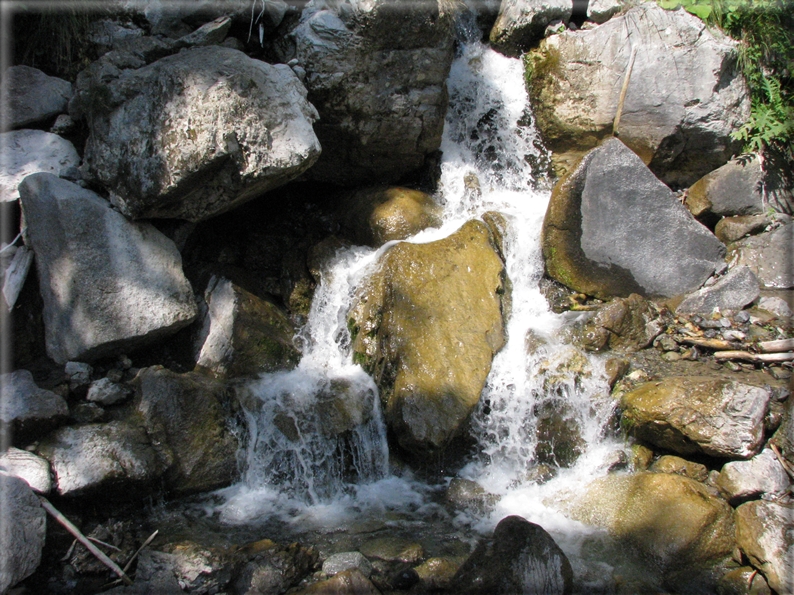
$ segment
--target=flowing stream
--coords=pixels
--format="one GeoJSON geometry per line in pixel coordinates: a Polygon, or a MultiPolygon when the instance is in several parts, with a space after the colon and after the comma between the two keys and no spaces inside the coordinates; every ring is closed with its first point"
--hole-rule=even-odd
{"type": "Polygon", "coordinates": [[[478,447],[458,476],[477,482],[499,498],[493,511],[453,513],[439,501],[446,484],[431,486],[416,479],[408,470],[391,468],[376,385],[350,357],[346,315],[357,287],[390,244],[378,250],[358,247],[340,251],[324,273],[301,337],[305,356],[296,370],[266,375],[250,386],[247,410],[247,448],[241,453],[244,476],[240,483],[221,492],[222,503],[212,511],[228,526],[241,526],[276,518],[297,531],[339,532],[375,521],[409,529],[420,541],[423,531],[441,533],[439,541],[461,540],[468,547],[507,514],[519,514],[549,530],[572,560],[579,590],[595,592],[614,568],[602,560],[611,555],[593,541],[598,532],[566,518],[555,507],[591,479],[607,472],[608,459],[624,446],[608,432],[613,406],[600,361],[565,344],[560,338],[570,318],[552,313],[538,287],[543,271],[539,234],[550,194],[547,181],[537,173],[548,158],[537,137],[524,87],[521,61],[500,55],[474,40],[461,45],[449,78],[450,105],[444,133],[442,173],[437,198],[445,210],[443,227],[426,231],[406,241],[427,242],[448,236],[466,221],[495,210],[509,223],[503,246],[512,290],[512,311],[507,328],[508,342],[495,360],[472,425],[478,447]]]}

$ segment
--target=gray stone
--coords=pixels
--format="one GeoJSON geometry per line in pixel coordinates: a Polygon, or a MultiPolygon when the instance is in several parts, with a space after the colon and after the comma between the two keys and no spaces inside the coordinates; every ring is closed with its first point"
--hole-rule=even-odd
{"type": "Polygon", "coordinates": [[[746,265],[753,271],[763,287],[784,289],[794,287],[794,259],[792,249],[794,245],[794,224],[789,220],[782,225],[771,231],[737,241],[730,246],[728,259],[734,261],[734,265],[746,265]]]}
{"type": "Polygon", "coordinates": [[[86,387],[91,383],[91,377],[93,373],[93,369],[91,365],[83,362],[67,361],[64,367],[64,372],[69,381],[69,387],[71,391],[86,387]]]}
{"type": "Polygon", "coordinates": [[[306,99],[306,90],[288,66],[267,64],[230,48],[212,46],[187,49],[136,70],[98,64],[77,82],[76,100],[69,110],[86,114],[91,132],[85,151],[85,168],[90,176],[110,189],[112,202],[131,218],[161,217],[199,221],[233,208],[297,177],[316,161],[321,149],[312,127],[318,113],[306,99]]]}
{"type": "Polygon", "coordinates": [[[63,168],[80,165],[80,158],[72,143],[57,135],[38,130],[20,130],[0,134],[0,153],[4,157],[0,162],[0,202],[14,201],[19,199],[18,185],[29,175],[40,172],[46,172],[58,175],[63,168]]]}
{"type": "Polygon", "coordinates": [[[306,6],[296,27],[278,45],[282,62],[295,61],[306,73],[305,84],[321,118],[315,127],[324,151],[318,162],[307,174],[310,178],[347,186],[396,182],[421,167],[426,156],[439,149],[447,103],[446,82],[453,57],[454,13],[447,4],[439,0],[418,0],[407,4],[386,0],[351,3],[311,3],[306,6]]]}
{"type": "Polygon", "coordinates": [[[194,320],[197,310],[192,290],[182,271],[181,257],[173,243],[148,223],[132,223],[94,193],[49,174],[34,174],[21,183],[22,209],[27,223],[26,242],[34,251],[44,307],[45,338],[48,355],[59,364],[74,359],[86,360],[120,354],[172,334],[194,320]]]}
{"type": "Polygon", "coordinates": [[[770,296],[765,296],[760,299],[758,303],[759,308],[770,312],[780,318],[791,318],[793,314],[791,309],[788,303],[780,297],[770,296]]]}
{"type": "Polygon", "coordinates": [[[699,315],[711,315],[717,308],[723,313],[727,311],[736,312],[758,299],[760,292],[758,280],[751,270],[745,266],[737,266],[732,269],[715,283],[685,297],[676,309],[676,314],[699,315]]]}
{"type": "Polygon", "coordinates": [[[736,540],[742,551],[746,554],[753,566],[761,571],[774,591],[781,594],[794,592],[794,575],[791,571],[794,566],[794,541],[791,537],[794,532],[794,506],[761,500],[746,503],[736,508],[736,540]]]}
{"type": "Polygon", "coordinates": [[[729,136],[749,117],[750,102],[745,82],[736,64],[736,43],[683,10],[666,11],[653,2],[646,2],[592,30],[570,31],[548,37],[526,59],[529,93],[538,127],[547,147],[554,152],[558,172],[571,169],[574,156],[588,150],[613,133],[613,127],[624,81],[628,81],[617,134],[667,184],[687,187],[725,162],[740,150],[740,143],[729,136]],[[627,74],[633,56],[634,60],[628,79],[627,74]]]}
{"type": "Polygon", "coordinates": [[[724,465],[716,481],[716,485],[733,505],[737,504],[750,499],[756,499],[766,494],[772,497],[779,496],[785,493],[790,483],[786,471],[771,449],[765,449],[758,455],[747,461],[733,461],[724,465]]]}
{"type": "MultiPolygon", "coordinates": [[[[227,593],[226,589],[232,578],[232,565],[228,555],[213,548],[206,548],[190,542],[183,542],[174,547],[171,552],[152,551],[146,559],[138,562],[144,566],[144,575],[164,582],[166,586],[173,584],[165,580],[169,573],[175,579],[182,593],[186,592],[198,595],[207,595],[219,593],[227,593]]],[[[154,594],[161,591],[149,591],[154,594]]]]}
{"type": "Polygon", "coordinates": [[[723,217],[759,214],[765,210],[764,191],[764,173],[758,155],[747,155],[732,160],[703,177],[689,188],[686,200],[686,206],[695,217],[703,217],[709,215],[723,217]]]}
{"type": "Polygon", "coordinates": [[[7,128],[14,129],[42,122],[65,112],[72,94],[72,84],[59,78],[49,76],[37,69],[22,65],[10,66],[4,73],[0,93],[0,102],[5,107],[3,116],[9,119],[2,124],[7,128]]]}
{"type": "Polygon", "coordinates": [[[747,235],[753,235],[761,232],[770,224],[772,219],[763,214],[752,215],[729,217],[725,217],[718,222],[715,227],[715,234],[723,243],[727,244],[737,241],[747,235]]]}
{"type": "Polygon", "coordinates": [[[240,552],[249,556],[249,560],[239,572],[234,583],[234,592],[250,594],[261,593],[283,593],[298,582],[316,568],[319,557],[318,551],[311,547],[304,547],[297,543],[292,543],[286,548],[266,539],[261,541],[246,545],[240,552]]]}
{"type": "Polygon", "coordinates": [[[331,576],[338,574],[340,572],[351,569],[358,569],[364,576],[369,577],[372,572],[372,566],[364,555],[356,551],[344,552],[331,555],[323,562],[322,570],[326,575],[331,576]]]}
{"type": "Polygon", "coordinates": [[[652,464],[647,470],[657,473],[671,473],[684,476],[700,482],[705,482],[708,478],[708,470],[705,465],[689,461],[673,455],[663,455],[652,464]]]}
{"type": "Polygon", "coordinates": [[[556,21],[568,22],[571,17],[573,6],[573,0],[502,0],[500,10],[495,23],[490,33],[491,44],[499,51],[509,56],[517,57],[524,51],[528,50],[543,38],[547,25],[556,21]]]}
{"type": "Polygon", "coordinates": [[[112,492],[119,494],[136,493],[134,489],[143,489],[161,475],[165,468],[163,463],[143,428],[124,422],[115,421],[104,424],[91,424],[82,426],[61,428],[50,435],[39,444],[38,453],[50,462],[55,478],[56,492],[62,496],[79,496],[112,492]]]}
{"type": "Polygon", "coordinates": [[[2,389],[2,399],[0,399],[0,420],[2,424],[10,426],[14,443],[24,445],[27,441],[34,440],[63,422],[69,414],[68,406],[62,397],[48,390],[39,388],[34,381],[31,373],[26,370],[19,370],[0,376],[0,385],[2,389]]]}
{"type": "Polygon", "coordinates": [[[587,7],[587,18],[592,21],[601,24],[605,22],[623,10],[625,10],[635,3],[631,0],[589,0],[587,7]]]}
{"type": "Polygon", "coordinates": [[[12,447],[0,455],[0,468],[4,469],[7,473],[25,480],[34,492],[46,494],[50,492],[52,485],[49,462],[44,459],[30,452],[12,447]]]}
{"type": "Polygon", "coordinates": [[[6,593],[8,589],[32,574],[39,565],[46,534],[46,514],[38,499],[24,480],[0,471],[0,510],[2,510],[2,522],[0,522],[0,593],[6,593]]]}
{"type": "Polygon", "coordinates": [[[92,383],[88,390],[86,398],[89,401],[98,403],[104,406],[113,405],[121,402],[125,400],[131,395],[132,391],[129,387],[124,386],[112,381],[108,378],[102,378],[92,383]]]}
{"type": "Polygon", "coordinates": [[[492,537],[481,540],[472,554],[460,568],[452,580],[452,592],[462,595],[486,594],[493,595],[514,595],[518,593],[542,593],[548,595],[569,595],[573,589],[573,571],[566,556],[553,539],[543,528],[517,516],[510,516],[501,520],[495,529],[492,537]]]}
{"type": "Polygon", "coordinates": [[[637,351],[650,345],[659,334],[666,328],[668,320],[653,303],[633,294],[626,298],[617,298],[602,307],[581,326],[577,325],[573,326],[574,342],[589,351],[599,351],[606,349],[628,352],[637,351]]]}
{"type": "Polygon", "coordinates": [[[232,23],[232,19],[227,16],[220,16],[214,20],[203,25],[195,31],[180,38],[177,42],[177,47],[197,47],[220,44],[225,38],[232,23]]]}
{"type": "Polygon", "coordinates": [[[641,295],[670,297],[692,291],[701,286],[723,260],[725,248],[711,232],[695,220],[667,186],[657,179],[635,154],[618,139],[612,139],[587,154],[575,171],[555,185],[543,225],[542,243],[547,273],[553,278],[575,290],[604,299],[636,293],[641,295]]]}

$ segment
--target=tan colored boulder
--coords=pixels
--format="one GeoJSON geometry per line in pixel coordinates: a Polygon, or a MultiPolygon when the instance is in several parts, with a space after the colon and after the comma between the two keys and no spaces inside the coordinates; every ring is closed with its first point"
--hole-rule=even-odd
{"type": "Polygon", "coordinates": [[[621,405],[623,411],[622,424],[636,437],[649,443],[682,455],[701,454],[722,458],[748,459],[758,453],[763,443],[764,421],[771,397],[769,388],[750,385],[727,378],[704,376],[680,376],[647,383],[622,396],[621,405]]]}
{"type": "Polygon", "coordinates": [[[489,229],[481,221],[470,221],[448,238],[425,244],[400,243],[385,254],[378,269],[365,283],[349,316],[354,356],[373,376],[380,389],[387,421],[403,448],[418,453],[436,452],[444,448],[459,432],[479,399],[495,353],[503,346],[505,340],[503,311],[507,282],[504,264],[495,251],[489,229]]]}
{"type": "Polygon", "coordinates": [[[357,191],[347,196],[342,202],[340,209],[340,217],[342,225],[347,231],[351,239],[356,243],[376,247],[389,241],[405,239],[426,228],[440,226],[440,208],[429,194],[416,190],[400,187],[372,188],[357,191]]]}
{"type": "Polygon", "coordinates": [[[651,465],[648,470],[657,473],[668,473],[680,475],[701,482],[705,482],[708,477],[708,470],[705,465],[689,461],[680,457],[672,455],[663,455],[651,465]]]}

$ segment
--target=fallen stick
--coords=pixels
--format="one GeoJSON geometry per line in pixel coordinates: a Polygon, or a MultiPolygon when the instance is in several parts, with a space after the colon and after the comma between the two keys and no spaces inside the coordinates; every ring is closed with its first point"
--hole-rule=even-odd
{"type": "Polygon", "coordinates": [[[136,551],[124,567],[123,572],[127,572],[131,566],[134,560],[136,559],[140,552],[152,542],[159,532],[159,530],[155,530],[155,531],[136,551]]]}
{"type": "Polygon", "coordinates": [[[758,343],[758,347],[761,352],[768,353],[774,353],[794,350],[794,338],[787,338],[789,339],[784,339],[760,342],[758,343]]]}
{"type": "Polygon", "coordinates": [[[714,353],[715,360],[731,360],[736,359],[759,363],[776,363],[794,360],[794,352],[756,354],[746,351],[718,351],[714,353]]]}
{"type": "Polygon", "coordinates": [[[794,480],[794,471],[788,461],[784,458],[782,454],[776,445],[770,444],[772,450],[788,475],[794,480]]]}
{"type": "Polygon", "coordinates": [[[637,51],[637,47],[635,45],[632,49],[629,59],[628,65],[619,96],[617,108],[615,117],[613,121],[613,136],[619,137],[619,126],[628,88],[637,51]]]}
{"type": "Polygon", "coordinates": [[[126,585],[133,585],[132,581],[119,566],[100,550],[87,538],[61,513],[47,500],[43,496],[38,496],[43,508],[52,516],[98,559],[115,573],[126,585]]]}
{"type": "Polygon", "coordinates": [[[721,339],[713,339],[694,337],[683,337],[680,342],[716,351],[736,350],[741,347],[740,343],[733,342],[721,339]]]}

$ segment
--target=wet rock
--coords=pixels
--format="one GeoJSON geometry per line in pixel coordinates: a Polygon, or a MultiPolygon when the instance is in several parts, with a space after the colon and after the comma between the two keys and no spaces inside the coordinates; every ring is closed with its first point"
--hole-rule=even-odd
{"type": "Polygon", "coordinates": [[[633,547],[651,563],[665,572],[706,568],[729,559],[735,546],[734,536],[733,511],[725,501],[713,495],[706,486],[691,479],[674,474],[645,472],[632,475],[611,475],[597,480],[586,487],[582,495],[577,497],[570,511],[573,519],[607,529],[612,536],[633,547]]]}
{"type": "Polygon", "coordinates": [[[441,450],[461,431],[464,423],[478,402],[494,355],[504,344],[503,300],[507,289],[505,266],[494,249],[489,231],[484,224],[472,220],[448,238],[425,244],[397,244],[382,257],[379,268],[365,283],[349,316],[354,356],[373,376],[381,391],[387,421],[402,447],[418,455],[441,450]]]}
{"type": "Polygon", "coordinates": [[[555,21],[562,21],[566,23],[570,20],[573,7],[573,0],[531,0],[527,1],[509,0],[503,0],[497,19],[490,33],[491,44],[500,52],[513,57],[518,57],[525,51],[531,48],[543,38],[547,25],[555,21]]]}
{"type": "Polygon", "coordinates": [[[635,293],[645,296],[673,296],[692,291],[701,286],[723,260],[725,249],[716,237],[694,219],[668,188],[653,175],[637,156],[618,139],[612,139],[587,154],[575,170],[555,185],[544,221],[542,233],[542,248],[548,275],[575,290],[603,299],[635,293]]]}
{"type": "Polygon", "coordinates": [[[19,478],[0,471],[0,503],[2,501],[3,521],[0,525],[0,592],[6,593],[8,589],[32,574],[39,565],[46,535],[46,514],[38,499],[26,482],[19,478]]]}
{"type": "Polygon", "coordinates": [[[30,452],[11,447],[0,455],[0,468],[6,473],[24,480],[34,492],[46,495],[50,492],[52,485],[49,462],[42,458],[30,452]]]}
{"type": "Polygon", "coordinates": [[[568,559],[550,535],[541,527],[517,516],[509,516],[499,522],[492,537],[481,540],[472,554],[460,568],[452,580],[452,591],[461,595],[477,594],[486,595],[512,595],[519,593],[571,594],[573,586],[573,573],[568,559]]]}
{"type": "Polygon", "coordinates": [[[794,591],[794,577],[791,572],[792,564],[794,560],[794,542],[790,539],[794,528],[794,508],[790,505],[761,500],[746,503],[736,508],[736,540],[740,548],[747,556],[753,566],[762,572],[771,588],[778,593],[788,593],[794,591]]]}
{"type": "Polygon", "coordinates": [[[351,552],[344,552],[331,555],[324,562],[322,566],[322,572],[329,576],[332,576],[346,570],[355,569],[359,570],[364,576],[369,577],[372,572],[372,566],[364,555],[356,551],[351,552]]]}
{"type": "Polygon", "coordinates": [[[445,493],[445,500],[454,507],[460,509],[472,509],[482,514],[489,512],[494,508],[500,498],[497,495],[490,493],[477,483],[473,481],[457,477],[452,479],[445,493]]]}
{"type": "Polygon", "coordinates": [[[135,379],[136,391],[135,404],[147,431],[159,448],[162,458],[170,463],[164,477],[167,488],[178,494],[192,493],[213,490],[227,485],[236,477],[238,441],[230,429],[226,409],[229,400],[226,385],[196,373],[178,374],[159,366],[142,369],[135,379]]]}
{"type": "Polygon", "coordinates": [[[112,202],[131,218],[176,218],[199,221],[228,210],[291,180],[307,169],[318,157],[321,149],[311,126],[318,114],[306,99],[306,91],[287,65],[270,65],[228,48],[213,46],[185,50],[141,68],[111,71],[118,76],[88,76],[78,85],[75,111],[85,111],[91,132],[85,151],[85,168],[90,176],[110,189],[112,202]]]}
{"type": "Polygon", "coordinates": [[[173,559],[162,552],[145,549],[139,555],[135,577],[135,583],[131,586],[122,586],[103,592],[109,595],[185,595],[173,571],[173,559]]]}
{"type": "Polygon", "coordinates": [[[343,379],[332,379],[326,387],[318,394],[315,405],[320,423],[319,431],[330,437],[339,435],[351,431],[372,419],[375,396],[371,386],[366,386],[343,379]]]}
{"type": "Polygon", "coordinates": [[[548,398],[535,407],[534,411],[537,421],[536,429],[537,443],[535,454],[537,459],[541,464],[562,467],[571,467],[585,451],[586,443],[583,437],[583,432],[575,411],[571,405],[563,398],[548,398]]]}
{"type": "Polygon", "coordinates": [[[125,400],[132,394],[132,390],[128,387],[124,386],[112,381],[108,378],[102,378],[92,383],[89,389],[86,397],[88,401],[95,402],[104,406],[117,404],[125,400]]]}
{"type": "Polygon", "coordinates": [[[461,565],[445,558],[429,558],[424,563],[414,568],[421,581],[423,586],[432,590],[447,590],[451,585],[453,578],[461,565]]]}
{"type": "Polygon", "coordinates": [[[416,190],[399,187],[361,189],[342,199],[339,211],[341,223],[352,241],[358,244],[378,247],[391,240],[401,240],[411,236],[426,228],[441,226],[440,208],[429,194],[416,190]]]}
{"type": "Polygon", "coordinates": [[[773,595],[768,585],[762,574],[758,573],[754,568],[745,566],[740,568],[734,569],[726,573],[719,581],[717,585],[717,595],[773,595]]]}
{"type": "Polygon", "coordinates": [[[772,393],[769,389],[746,384],[726,378],[702,376],[682,377],[668,377],[656,382],[649,382],[624,395],[621,400],[623,411],[622,424],[636,437],[649,443],[682,455],[701,454],[721,458],[749,459],[760,451],[763,441],[763,423],[772,393]]]}
{"type": "Polygon", "coordinates": [[[708,470],[705,465],[689,461],[673,455],[663,455],[648,468],[649,471],[657,473],[670,473],[680,475],[701,482],[705,482],[708,478],[708,470]]]}
{"type": "Polygon", "coordinates": [[[181,257],[173,243],[149,224],[130,222],[96,194],[52,175],[41,173],[27,177],[20,186],[22,210],[27,223],[26,242],[35,252],[37,270],[44,303],[44,319],[47,354],[59,364],[74,359],[87,360],[114,355],[145,345],[175,332],[193,321],[196,315],[196,306],[191,287],[183,275],[181,257]]]}
{"type": "Polygon", "coordinates": [[[205,292],[207,310],[202,327],[196,342],[197,365],[208,370],[217,377],[234,377],[255,376],[260,373],[294,368],[300,357],[293,340],[296,331],[285,314],[272,302],[261,299],[226,279],[212,276],[205,292]]]}
{"type": "Polygon", "coordinates": [[[686,200],[686,206],[694,216],[702,219],[709,216],[726,217],[764,213],[764,176],[759,155],[746,155],[734,159],[703,177],[689,188],[686,200]]]}
{"type": "Polygon", "coordinates": [[[749,267],[745,266],[736,266],[712,285],[703,288],[685,297],[676,309],[676,314],[698,315],[710,315],[717,309],[722,312],[737,312],[758,299],[760,292],[758,280],[749,267]]]}
{"type": "Polygon", "coordinates": [[[715,234],[723,243],[728,244],[739,240],[746,236],[760,233],[770,224],[772,220],[764,214],[759,215],[752,215],[729,217],[725,217],[718,222],[715,227],[715,234]]]}
{"type": "Polygon", "coordinates": [[[41,436],[64,422],[69,413],[66,401],[60,396],[51,391],[39,388],[36,384],[31,373],[26,370],[19,370],[0,376],[0,384],[3,390],[0,405],[0,422],[11,430],[13,443],[24,446],[28,442],[41,436]]]}
{"type": "Polygon", "coordinates": [[[589,351],[600,351],[606,349],[628,352],[640,350],[650,345],[653,341],[665,328],[667,322],[656,306],[635,293],[626,298],[616,298],[601,308],[580,327],[575,330],[574,342],[589,351]]]}
{"type": "Polygon", "coordinates": [[[614,389],[615,385],[627,374],[630,368],[630,362],[626,359],[613,357],[608,359],[605,363],[605,371],[607,375],[607,380],[610,390],[614,389]]]}
{"type": "Polygon", "coordinates": [[[0,94],[5,110],[4,116],[8,117],[7,126],[12,129],[39,123],[65,112],[72,94],[72,84],[59,78],[49,76],[37,69],[22,65],[8,67],[3,74],[0,94]]]}
{"type": "Polygon", "coordinates": [[[426,157],[439,148],[447,103],[446,82],[453,57],[454,30],[452,9],[444,3],[434,0],[413,1],[408,11],[404,4],[381,0],[364,3],[340,3],[310,4],[305,8],[297,25],[278,43],[280,60],[286,63],[294,59],[297,66],[306,72],[305,82],[311,100],[321,116],[315,128],[324,151],[318,162],[307,175],[313,179],[346,186],[396,182],[421,167],[426,157]]]}
{"type": "Polygon", "coordinates": [[[261,593],[282,593],[299,582],[316,567],[319,557],[318,552],[313,548],[294,543],[285,547],[266,539],[243,546],[239,553],[248,559],[233,582],[235,593],[254,595],[261,593]]]}
{"type": "Polygon", "coordinates": [[[409,539],[388,536],[373,539],[366,542],[359,548],[361,553],[371,559],[376,559],[388,562],[399,562],[411,564],[415,564],[421,561],[424,557],[424,551],[422,545],[409,539]]]}
{"type": "Polygon", "coordinates": [[[546,38],[525,60],[530,98],[541,134],[546,144],[555,154],[558,171],[568,168],[575,154],[588,150],[612,133],[624,82],[628,80],[618,131],[621,140],[637,154],[661,180],[670,185],[689,186],[704,175],[725,163],[741,147],[729,135],[749,116],[749,98],[743,78],[736,67],[736,43],[717,33],[712,33],[700,19],[683,11],[666,11],[654,3],[644,3],[592,30],[569,31],[546,38]]]}
{"type": "Polygon", "coordinates": [[[789,478],[784,468],[771,449],[764,449],[760,454],[747,461],[733,461],[725,464],[716,480],[716,485],[733,506],[748,500],[759,498],[766,494],[771,497],[779,496],[785,493],[790,483],[789,478]]]}
{"type": "Polygon", "coordinates": [[[48,436],[38,446],[38,453],[50,462],[55,478],[55,488],[59,495],[72,497],[113,493],[130,497],[149,485],[163,473],[165,467],[144,429],[125,422],[114,421],[106,424],[93,424],[76,427],[63,427],[48,436]]]}
{"type": "Polygon", "coordinates": [[[315,583],[307,588],[294,593],[294,595],[381,595],[381,593],[369,579],[357,569],[349,569],[341,572],[326,580],[315,583]]]}
{"type": "Polygon", "coordinates": [[[20,130],[0,134],[0,150],[4,156],[0,167],[0,203],[19,200],[18,186],[26,176],[40,172],[47,172],[57,176],[65,168],[79,166],[80,157],[71,142],[57,135],[38,130],[20,130]]]}
{"type": "Polygon", "coordinates": [[[791,248],[794,243],[794,224],[789,220],[785,220],[784,224],[774,230],[739,240],[729,247],[728,259],[734,262],[734,266],[745,265],[751,269],[758,279],[762,287],[771,288],[789,288],[794,287],[794,265],[791,248]]]}

